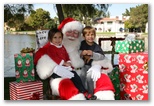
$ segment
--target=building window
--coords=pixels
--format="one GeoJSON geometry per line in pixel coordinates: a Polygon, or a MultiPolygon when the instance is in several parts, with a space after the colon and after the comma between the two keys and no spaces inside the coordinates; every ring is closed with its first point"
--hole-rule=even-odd
{"type": "Polygon", "coordinates": [[[111,28],[108,28],[108,32],[111,32],[111,28]]]}
{"type": "Polygon", "coordinates": [[[99,28],[99,31],[103,30],[101,29],[103,28],[99,28]]]}
{"type": "Polygon", "coordinates": [[[112,21],[108,21],[107,24],[112,24],[113,22],[112,21]]]}
{"type": "Polygon", "coordinates": [[[119,21],[119,24],[123,24],[125,22],[119,21]]]}

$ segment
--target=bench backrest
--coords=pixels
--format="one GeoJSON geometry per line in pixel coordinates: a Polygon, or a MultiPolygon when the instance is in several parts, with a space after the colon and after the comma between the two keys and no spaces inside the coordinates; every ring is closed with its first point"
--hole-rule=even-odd
{"type": "Polygon", "coordinates": [[[37,30],[36,33],[36,50],[37,50],[42,47],[47,43],[48,39],[48,34],[49,30],[37,30]]]}

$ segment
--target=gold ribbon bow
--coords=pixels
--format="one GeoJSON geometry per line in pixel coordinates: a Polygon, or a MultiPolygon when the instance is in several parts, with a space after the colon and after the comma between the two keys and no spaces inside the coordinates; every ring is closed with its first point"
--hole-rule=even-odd
{"type": "Polygon", "coordinates": [[[144,66],[144,70],[148,71],[148,62],[145,62],[144,66]]]}
{"type": "Polygon", "coordinates": [[[35,49],[31,48],[30,48],[26,47],[28,48],[24,48],[19,52],[24,53],[34,53],[35,49]]]}

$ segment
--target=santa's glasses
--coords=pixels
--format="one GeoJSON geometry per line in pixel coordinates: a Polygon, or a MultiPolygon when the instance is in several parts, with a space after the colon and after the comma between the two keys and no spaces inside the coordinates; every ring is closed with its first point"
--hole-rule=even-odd
{"type": "Polygon", "coordinates": [[[67,31],[66,34],[67,36],[78,37],[79,33],[77,30],[72,30],[74,31],[67,31]]]}

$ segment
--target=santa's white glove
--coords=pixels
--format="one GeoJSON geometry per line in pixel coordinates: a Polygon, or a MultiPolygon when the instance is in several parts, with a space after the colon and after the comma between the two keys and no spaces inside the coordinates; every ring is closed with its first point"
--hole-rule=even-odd
{"type": "Polygon", "coordinates": [[[93,80],[94,81],[96,81],[100,78],[101,74],[101,66],[99,65],[93,65],[87,72],[87,73],[92,72],[91,77],[93,80]]]}
{"type": "Polygon", "coordinates": [[[58,65],[54,68],[53,72],[58,75],[62,77],[63,78],[70,78],[70,80],[73,76],[74,78],[74,74],[67,69],[66,68],[66,67],[59,65],[58,65]]]}
{"type": "Polygon", "coordinates": [[[67,70],[71,71],[74,70],[70,67],[72,66],[64,66],[67,70]]]}

